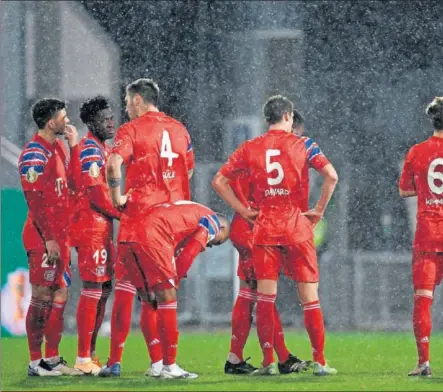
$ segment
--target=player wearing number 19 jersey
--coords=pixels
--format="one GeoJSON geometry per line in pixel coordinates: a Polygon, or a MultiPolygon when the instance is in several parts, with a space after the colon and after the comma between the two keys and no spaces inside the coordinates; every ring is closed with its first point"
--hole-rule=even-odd
{"type": "MultiPolygon", "coordinates": [[[[123,208],[119,231],[118,258],[115,273],[117,279],[115,289],[116,298],[114,302],[111,331],[111,352],[108,367],[120,363],[124,341],[129,331],[131,308],[128,308],[128,302],[132,302],[135,291],[125,267],[121,261],[127,258],[128,247],[122,244],[139,243],[145,234],[145,227],[139,223],[148,213],[150,207],[156,204],[190,199],[190,187],[189,180],[194,167],[194,159],[192,146],[189,134],[183,124],[158,110],[159,88],[151,79],[140,79],[127,86],[126,93],[127,111],[131,120],[119,128],[107,167],[108,179],[114,204],[123,208]],[[120,181],[122,164],[126,167],[125,194],[131,193],[129,197],[121,196],[120,181]]],[[[152,365],[161,366],[162,352],[159,338],[156,328],[156,315],[148,302],[142,302],[141,328],[149,349],[152,365]]]]}
{"type": "Polygon", "coordinates": [[[415,294],[414,299],[413,323],[418,355],[418,366],[408,374],[412,376],[427,376],[431,375],[429,347],[431,331],[431,308],[435,286],[441,283],[443,276],[443,97],[437,97],[427,106],[426,113],[430,116],[434,129],[434,135],[427,140],[412,147],[407,154],[399,184],[400,196],[405,197],[417,196],[418,209],[417,216],[417,225],[413,247],[412,275],[415,294]]]}
{"type": "Polygon", "coordinates": [[[275,322],[273,318],[278,276],[281,270],[289,277],[297,282],[298,291],[304,309],[305,323],[313,348],[314,374],[319,375],[335,374],[336,370],[329,367],[324,359],[324,331],[323,320],[317,293],[319,279],[316,253],[313,241],[313,224],[317,223],[323,214],[335,187],[337,176],[333,167],[326,159],[317,145],[311,139],[292,134],[293,116],[293,104],[281,95],[270,98],[264,107],[264,115],[270,127],[266,134],[244,143],[233,153],[214,178],[213,185],[222,198],[242,216],[250,221],[256,217],[253,230],[253,245],[252,254],[255,274],[257,281],[257,331],[264,356],[263,367],[252,374],[275,374],[273,348],[275,322]],[[232,191],[229,182],[245,172],[253,185],[253,198],[258,209],[258,214],[244,206],[232,191]],[[307,211],[308,179],[308,170],[310,165],[314,166],[325,179],[321,197],[314,210],[307,211]]]}

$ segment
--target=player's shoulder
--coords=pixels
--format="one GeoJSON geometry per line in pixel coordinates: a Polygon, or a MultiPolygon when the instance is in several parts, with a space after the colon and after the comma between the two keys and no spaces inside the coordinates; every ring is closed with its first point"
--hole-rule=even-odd
{"type": "Polygon", "coordinates": [[[176,127],[177,127],[177,129],[185,130],[186,132],[186,128],[184,124],[180,121],[172,117],[165,114],[164,119],[172,125],[176,127]]]}
{"type": "Polygon", "coordinates": [[[52,152],[46,148],[43,144],[35,140],[31,140],[25,144],[22,150],[22,155],[32,153],[38,153],[43,154],[48,158],[52,156],[52,152]]]}
{"type": "Polygon", "coordinates": [[[427,139],[423,141],[415,144],[410,147],[407,154],[409,158],[413,158],[420,155],[425,152],[430,148],[430,141],[431,140],[427,139]]]}
{"type": "Polygon", "coordinates": [[[83,151],[84,150],[90,148],[95,148],[102,149],[102,147],[97,141],[90,137],[86,136],[81,139],[80,143],[79,143],[83,151]]]}

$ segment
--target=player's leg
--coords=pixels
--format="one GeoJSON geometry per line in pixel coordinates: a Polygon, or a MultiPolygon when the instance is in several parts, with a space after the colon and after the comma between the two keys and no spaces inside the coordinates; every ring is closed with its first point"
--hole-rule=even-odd
{"type": "Polygon", "coordinates": [[[311,240],[289,247],[286,262],[287,262],[285,270],[289,277],[297,282],[297,288],[299,296],[303,309],[305,327],[309,336],[313,353],[314,369],[313,373],[318,376],[329,375],[333,375],[337,373],[336,369],[330,367],[327,363],[324,356],[325,336],[325,331],[322,311],[321,310],[318,292],[319,273],[318,269],[317,256],[313,240],[311,240]]]}
{"type": "Polygon", "coordinates": [[[274,349],[277,354],[278,358],[278,369],[280,374],[284,374],[295,373],[308,370],[308,369],[312,361],[307,361],[303,360],[292,354],[290,352],[286,345],[284,337],[284,333],[282,324],[278,310],[276,304],[274,307],[274,349]]]}
{"type": "Polygon", "coordinates": [[[136,288],[131,282],[131,275],[126,265],[132,268],[134,261],[134,255],[131,244],[125,243],[120,243],[118,247],[118,256],[115,265],[115,275],[116,279],[114,291],[114,298],[111,316],[111,330],[110,355],[107,363],[98,375],[103,377],[116,376],[120,376],[122,356],[125,342],[130,331],[132,315],[133,301],[136,292],[136,288]]]}
{"type": "Polygon", "coordinates": [[[257,368],[247,363],[243,357],[243,350],[249,335],[251,329],[253,308],[256,301],[256,290],[257,284],[254,272],[252,252],[248,244],[240,245],[234,242],[234,245],[238,251],[239,255],[239,260],[237,274],[240,280],[239,288],[239,292],[233,307],[231,325],[232,324],[230,349],[224,369],[225,374],[249,374],[257,368]]]}
{"type": "Polygon", "coordinates": [[[148,301],[141,301],[140,325],[150,357],[151,363],[145,375],[153,377],[159,377],[163,366],[163,355],[161,341],[158,326],[157,301],[153,292],[148,292],[148,301]]]}
{"type": "MultiPolygon", "coordinates": [[[[91,334],[93,334],[96,323],[97,311],[99,302],[102,295],[102,283],[89,281],[83,281],[83,285],[77,307],[77,319],[78,341],[78,347],[75,368],[80,370],[87,374],[97,375],[100,371],[100,367],[92,361],[91,354],[91,334]]],[[[85,275],[85,271],[83,271],[83,275],[85,275]]]]}
{"type": "Polygon", "coordinates": [[[109,298],[112,292],[112,280],[102,283],[102,292],[100,300],[98,304],[97,310],[96,319],[94,330],[91,339],[91,348],[90,346],[91,358],[92,360],[97,366],[102,367],[98,356],[96,352],[96,344],[99,331],[103,322],[106,309],[106,305],[109,298]]]}
{"type": "MultiPolygon", "coordinates": [[[[251,329],[253,308],[256,300],[256,281],[248,281],[240,279],[239,292],[232,311],[232,322],[230,350],[224,369],[225,374],[249,374],[257,368],[247,363],[243,357],[243,350],[249,335],[251,329]]],[[[244,272],[239,272],[240,278],[245,276],[244,272]]],[[[239,264],[239,270],[242,265],[241,260],[239,264]]]]}
{"type": "MultiPolygon", "coordinates": [[[[53,370],[51,366],[43,359],[41,346],[43,342],[45,328],[51,309],[52,299],[53,293],[51,288],[36,284],[37,282],[35,271],[31,269],[34,263],[30,261],[30,274],[32,289],[32,295],[26,318],[26,328],[28,344],[30,356],[30,361],[28,369],[28,376],[62,376],[61,372],[53,370]]],[[[27,256],[31,259],[37,256],[33,252],[29,252],[27,256]]]]}
{"type": "Polygon", "coordinates": [[[413,326],[415,336],[418,356],[417,366],[407,375],[412,376],[431,376],[430,357],[430,342],[432,326],[432,317],[431,310],[435,285],[441,280],[440,271],[440,262],[443,262],[443,257],[435,253],[429,253],[414,251],[413,258],[412,270],[414,289],[413,326]]]}
{"type": "MultiPolygon", "coordinates": [[[[159,377],[169,379],[193,379],[198,377],[197,374],[188,372],[178,366],[176,360],[179,335],[177,317],[177,303],[176,288],[168,281],[153,287],[158,304],[157,310],[158,316],[158,326],[162,348],[163,358],[163,367],[159,377]]],[[[149,299],[147,293],[141,297],[143,302],[148,302],[149,299]]]]}
{"type": "Polygon", "coordinates": [[[257,332],[264,359],[263,358],[262,368],[257,370],[252,373],[254,375],[273,375],[277,373],[274,356],[274,330],[275,326],[274,319],[274,309],[277,292],[277,285],[279,272],[281,268],[281,255],[279,247],[261,246],[253,246],[253,252],[254,268],[257,279],[257,303],[256,314],[257,332]]]}

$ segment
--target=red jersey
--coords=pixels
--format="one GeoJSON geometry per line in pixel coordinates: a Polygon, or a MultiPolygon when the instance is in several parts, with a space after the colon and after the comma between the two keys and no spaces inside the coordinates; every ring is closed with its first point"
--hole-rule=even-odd
{"type": "MultiPolygon", "coordinates": [[[[24,247],[27,251],[35,249],[45,248],[45,241],[56,239],[61,246],[69,241],[69,229],[70,219],[68,181],[67,175],[69,160],[68,155],[63,142],[57,139],[52,145],[36,133],[31,141],[25,145],[19,159],[19,170],[23,191],[29,207],[28,217],[24,225],[23,234],[24,247]]],[[[71,149],[71,155],[78,150],[78,145],[71,149]]]]}
{"type": "Polygon", "coordinates": [[[309,179],[308,170],[311,165],[318,170],[329,163],[318,146],[312,139],[300,136],[280,130],[271,130],[265,134],[242,144],[222,167],[219,173],[232,180],[242,173],[246,173],[249,177],[249,181],[253,184],[252,196],[260,211],[253,230],[253,242],[258,245],[289,245],[313,238],[312,226],[307,219],[299,219],[300,212],[308,209],[309,179]]]}
{"type": "Polygon", "coordinates": [[[407,154],[399,184],[400,189],[407,191],[415,191],[418,199],[417,224],[417,228],[414,241],[414,249],[422,251],[435,252],[443,252],[443,138],[432,136],[427,140],[419,144],[414,145],[407,154]]]}
{"type": "Polygon", "coordinates": [[[161,112],[148,112],[142,116],[121,126],[117,132],[112,152],[121,156],[126,166],[125,193],[132,189],[131,196],[127,203],[121,218],[119,237],[119,242],[128,242],[130,237],[137,242],[135,234],[139,229],[143,238],[143,230],[140,226],[139,217],[145,215],[150,206],[160,203],[190,199],[190,187],[188,173],[194,166],[194,157],[190,137],[185,127],[179,122],[161,112]]]}
{"type": "Polygon", "coordinates": [[[90,132],[88,132],[87,136],[81,139],[79,145],[80,153],[77,164],[75,166],[75,203],[73,207],[74,211],[71,229],[71,246],[107,244],[112,239],[113,233],[113,218],[120,218],[121,213],[113,207],[106,179],[106,162],[111,150],[106,143],[103,143],[90,132]]]}

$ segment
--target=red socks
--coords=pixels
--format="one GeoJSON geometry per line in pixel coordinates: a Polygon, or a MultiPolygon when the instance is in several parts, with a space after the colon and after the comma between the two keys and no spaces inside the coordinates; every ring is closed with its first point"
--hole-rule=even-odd
{"type": "Polygon", "coordinates": [[[163,357],[163,365],[171,365],[175,363],[177,350],[178,338],[177,307],[177,300],[160,303],[159,302],[157,311],[158,315],[158,324],[162,347],[163,357]]]}
{"type": "Polygon", "coordinates": [[[276,295],[268,295],[257,293],[257,308],[256,312],[257,332],[261,348],[264,356],[263,367],[267,367],[274,362],[274,357],[273,353],[274,347],[274,310],[276,295]]]}
{"type": "Polygon", "coordinates": [[[93,334],[95,325],[96,325],[97,309],[102,293],[102,288],[92,289],[87,289],[83,288],[81,292],[80,298],[78,303],[77,314],[78,342],[78,357],[85,358],[89,358],[91,355],[91,335],[93,334]]]}
{"type": "Polygon", "coordinates": [[[51,311],[46,325],[45,336],[46,343],[45,348],[45,358],[50,358],[54,357],[59,356],[59,346],[61,339],[63,331],[64,325],[64,310],[67,302],[57,302],[53,301],[51,311]]]}
{"type": "Polygon", "coordinates": [[[280,363],[284,363],[289,357],[290,353],[285,344],[283,328],[277,308],[274,303],[274,348],[277,354],[280,363]]]}
{"type": "Polygon", "coordinates": [[[155,363],[161,360],[163,357],[161,341],[158,329],[158,322],[157,311],[152,307],[151,303],[142,301],[141,305],[140,324],[141,329],[148,349],[150,358],[152,363],[155,363]]]}
{"type": "Polygon", "coordinates": [[[94,330],[92,335],[91,340],[90,352],[92,353],[96,351],[96,344],[98,333],[102,324],[104,317],[106,308],[106,304],[108,299],[112,292],[112,287],[106,287],[102,289],[100,301],[98,303],[96,314],[96,318],[94,330]]]}
{"type": "Polygon", "coordinates": [[[136,291],[135,287],[128,281],[117,281],[115,287],[113,308],[111,318],[111,343],[110,356],[107,365],[110,366],[117,362],[121,362],[123,348],[130,329],[131,323],[133,299],[135,295],[136,291]]]}
{"type": "Polygon", "coordinates": [[[413,321],[414,334],[415,336],[418,354],[419,365],[420,365],[430,360],[429,344],[432,326],[431,309],[433,298],[425,295],[415,295],[414,298],[413,321]]]}
{"type": "Polygon", "coordinates": [[[305,326],[309,336],[312,348],[314,362],[318,362],[322,365],[325,365],[324,351],[325,339],[325,333],[322,313],[319,300],[303,304],[304,316],[304,320],[305,326]]]}
{"type": "Polygon", "coordinates": [[[240,288],[232,313],[232,329],[230,351],[238,357],[240,361],[243,361],[243,350],[250,332],[252,320],[252,309],[257,295],[249,288],[240,288]]]}
{"type": "Polygon", "coordinates": [[[32,361],[41,359],[42,357],[41,346],[43,342],[43,338],[46,324],[51,310],[51,301],[42,301],[38,300],[34,297],[32,297],[26,316],[26,328],[30,358],[32,361]]]}

